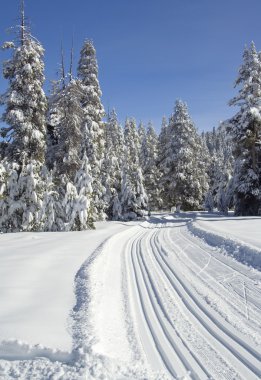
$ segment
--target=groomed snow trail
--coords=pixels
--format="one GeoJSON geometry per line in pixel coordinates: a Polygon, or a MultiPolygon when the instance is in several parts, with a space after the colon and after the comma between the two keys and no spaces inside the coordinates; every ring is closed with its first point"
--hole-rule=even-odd
{"type": "Polygon", "coordinates": [[[86,234],[73,235],[83,251],[80,256],[86,258],[75,274],[75,293],[76,303],[70,312],[70,333],[72,340],[72,352],[53,351],[40,345],[31,346],[14,341],[5,342],[0,350],[0,380],[16,379],[25,380],[170,380],[176,379],[252,380],[261,378],[260,364],[261,322],[261,275],[258,270],[242,263],[243,259],[233,252],[236,245],[244,254],[250,254],[246,261],[260,264],[258,246],[254,250],[243,243],[239,248],[238,242],[230,241],[219,247],[220,237],[209,231],[200,231],[192,226],[193,216],[176,217],[172,215],[154,215],[149,221],[124,224],[113,233],[102,234],[99,247],[84,256],[86,234]],[[206,243],[211,233],[211,246],[206,243]]]}
{"type": "Polygon", "coordinates": [[[90,319],[95,338],[94,351],[105,356],[128,363],[142,362],[154,372],[171,379],[185,377],[189,372],[192,379],[243,379],[257,379],[261,377],[260,364],[261,321],[260,314],[260,289],[258,285],[261,279],[259,272],[238,262],[190,234],[187,228],[187,220],[170,217],[165,218],[158,216],[110,239],[109,243],[94,263],[89,283],[93,283],[90,319]]]}

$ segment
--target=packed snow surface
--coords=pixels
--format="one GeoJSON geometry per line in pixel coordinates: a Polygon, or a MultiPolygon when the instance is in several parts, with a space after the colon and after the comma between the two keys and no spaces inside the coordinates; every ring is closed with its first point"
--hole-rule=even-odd
{"type": "Polygon", "coordinates": [[[260,379],[261,274],[258,269],[261,255],[260,234],[261,218],[245,218],[223,217],[201,213],[185,213],[178,215],[157,214],[145,221],[126,223],[115,222],[99,223],[96,231],[61,233],[21,233],[0,235],[0,379],[54,379],[114,379],[218,379],[260,379]]]}

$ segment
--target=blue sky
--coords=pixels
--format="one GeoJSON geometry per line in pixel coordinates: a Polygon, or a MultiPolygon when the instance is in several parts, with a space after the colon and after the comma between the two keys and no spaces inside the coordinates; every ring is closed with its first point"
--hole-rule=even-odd
{"type": "MultiPolygon", "coordinates": [[[[115,107],[121,121],[124,122],[126,116],[134,116],[137,120],[147,122],[151,119],[158,130],[163,115],[169,116],[172,112],[175,100],[179,98],[187,102],[191,115],[199,130],[208,130],[237,111],[226,104],[235,92],[233,85],[242,57],[243,48],[253,40],[256,44],[257,49],[261,49],[261,26],[260,22],[261,0],[73,0],[26,0],[26,13],[31,22],[32,32],[42,43],[46,51],[46,89],[50,80],[55,78],[60,58],[60,44],[63,39],[68,61],[72,33],[75,40],[75,69],[84,38],[91,38],[96,48],[99,67],[99,77],[105,109],[115,107]]],[[[16,24],[19,6],[19,0],[2,0],[4,4],[0,12],[1,42],[12,38],[5,33],[7,28],[16,24]]],[[[0,92],[4,91],[7,82],[0,78],[0,92]]]]}

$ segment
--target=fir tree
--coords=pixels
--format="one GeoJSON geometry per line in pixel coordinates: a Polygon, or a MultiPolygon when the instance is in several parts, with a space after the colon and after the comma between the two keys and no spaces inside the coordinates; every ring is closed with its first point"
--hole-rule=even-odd
{"type": "Polygon", "coordinates": [[[107,122],[105,125],[105,153],[103,163],[102,170],[104,174],[104,186],[106,189],[106,199],[107,208],[106,213],[109,219],[115,219],[120,218],[121,213],[119,199],[119,195],[121,191],[122,170],[124,147],[123,134],[121,126],[119,124],[115,110],[113,110],[109,113],[107,122]]]}
{"type": "Polygon", "coordinates": [[[157,164],[158,162],[158,137],[151,123],[149,122],[146,137],[146,153],[145,160],[143,168],[144,180],[145,187],[148,197],[148,203],[149,209],[158,210],[162,205],[162,201],[160,191],[160,180],[161,178],[160,171],[157,164]]]}
{"type": "Polygon", "coordinates": [[[104,219],[106,205],[104,200],[105,194],[105,189],[102,183],[102,163],[104,156],[104,149],[105,139],[104,124],[102,120],[105,113],[101,101],[101,92],[98,79],[98,68],[95,49],[91,41],[87,40],[84,44],[80,54],[80,58],[78,68],[78,76],[82,83],[83,87],[83,94],[81,100],[84,113],[84,118],[82,130],[84,144],[83,145],[83,152],[85,150],[91,167],[93,180],[92,186],[93,188],[94,212],[93,216],[95,220],[104,219]]]}
{"type": "Polygon", "coordinates": [[[88,159],[85,153],[84,154],[81,167],[77,172],[75,178],[75,184],[78,195],[77,198],[77,208],[78,218],[77,223],[79,224],[75,226],[75,229],[80,230],[85,230],[90,228],[94,228],[93,219],[93,214],[92,193],[93,189],[92,188],[92,183],[91,170],[88,159]]]}
{"type": "Polygon", "coordinates": [[[192,210],[199,209],[202,205],[204,193],[207,189],[207,184],[205,172],[202,144],[200,138],[188,113],[187,105],[181,101],[177,101],[174,113],[170,120],[168,131],[169,140],[166,146],[166,155],[164,171],[164,183],[167,189],[167,195],[170,204],[175,204],[178,211],[181,207],[184,210],[192,210]]]}
{"type": "Polygon", "coordinates": [[[169,143],[169,139],[168,132],[169,132],[168,123],[166,117],[164,116],[162,120],[161,128],[158,140],[158,157],[157,166],[159,170],[160,176],[159,187],[160,193],[160,197],[162,200],[162,204],[169,205],[167,190],[166,184],[167,182],[167,171],[168,161],[166,148],[168,143],[169,143]]]}
{"type": "Polygon", "coordinates": [[[65,174],[71,182],[73,181],[77,171],[80,167],[82,143],[82,136],[81,127],[84,116],[80,101],[82,90],[81,82],[77,80],[71,80],[62,91],[57,94],[56,100],[53,102],[59,114],[59,121],[56,127],[57,141],[53,155],[56,163],[58,175],[65,174]]]}
{"type": "Polygon", "coordinates": [[[253,42],[249,48],[245,48],[243,56],[243,63],[239,70],[239,75],[234,86],[241,86],[238,94],[230,101],[230,105],[235,105],[240,107],[239,111],[233,118],[228,121],[228,130],[232,137],[235,145],[234,153],[235,157],[234,180],[233,178],[234,188],[235,215],[258,215],[261,211],[261,175],[260,160],[261,128],[261,62],[260,57],[253,42]]]}
{"type": "Polygon", "coordinates": [[[136,126],[136,123],[134,119],[127,119],[125,125],[124,134],[125,148],[126,146],[125,155],[125,162],[123,166],[123,175],[121,195],[121,201],[123,216],[128,218],[129,217],[133,218],[134,215],[138,216],[142,216],[147,208],[147,203],[148,201],[146,192],[144,186],[144,181],[140,165],[139,154],[139,137],[136,126]]]}
{"type": "Polygon", "coordinates": [[[9,175],[7,179],[5,196],[1,204],[0,215],[0,221],[6,230],[37,230],[39,226],[39,212],[41,207],[44,190],[44,185],[41,179],[41,173],[45,158],[46,140],[46,134],[45,115],[47,107],[47,101],[42,88],[44,80],[43,47],[30,34],[25,24],[24,9],[22,1],[21,24],[19,28],[19,44],[5,43],[4,47],[13,49],[12,57],[4,63],[3,72],[4,76],[9,82],[9,86],[6,92],[2,97],[2,102],[5,107],[2,119],[7,125],[0,131],[6,145],[5,150],[9,175]]]}
{"type": "Polygon", "coordinates": [[[1,133],[8,145],[6,151],[6,155],[10,161],[14,161],[20,164],[29,162],[29,160],[37,160],[40,162],[44,162],[46,144],[45,140],[46,130],[46,123],[45,116],[47,108],[47,102],[46,97],[42,88],[44,80],[44,67],[43,58],[44,50],[40,43],[31,36],[28,30],[24,25],[24,15],[22,11],[21,38],[18,45],[12,44],[5,45],[13,50],[12,58],[4,62],[3,70],[4,78],[9,81],[9,86],[6,92],[2,97],[2,102],[5,106],[5,110],[1,119],[9,126],[2,128],[1,133]]]}
{"type": "Polygon", "coordinates": [[[208,138],[208,144],[209,154],[207,155],[209,164],[208,166],[209,188],[205,201],[205,206],[210,212],[216,207],[220,212],[227,213],[228,209],[232,206],[229,190],[231,182],[233,162],[234,162],[232,151],[232,143],[223,124],[221,124],[217,129],[213,128],[213,131],[205,133],[207,134],[204,136],[208,138]]]}

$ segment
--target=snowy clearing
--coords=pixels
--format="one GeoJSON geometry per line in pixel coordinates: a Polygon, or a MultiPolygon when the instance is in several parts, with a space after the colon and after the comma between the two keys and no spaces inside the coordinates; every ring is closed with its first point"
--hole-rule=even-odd
{"type": "Polygon", "coordinates": [[[26,380],[33,379],[135,379],[256,379],[260,378],[261,273],[252,265],[259,266],[260,242],[259,229],[261,218],[224,218],[214,215],[189,213],[178,216],[158,214],[143,222],[122,223],[116,222],[100,223],[97,230],[77,233],[28,233],[1,235],[0,260],[0,378],[6,380],[17,378],[26,380]],[[250,261],[240,256],[244,250],[246,256],[255,253],[251,266],[243,263],[250,261]],[[238,255],[228,250],[234,249],[233,243],[237,245],[238,255]]]}

